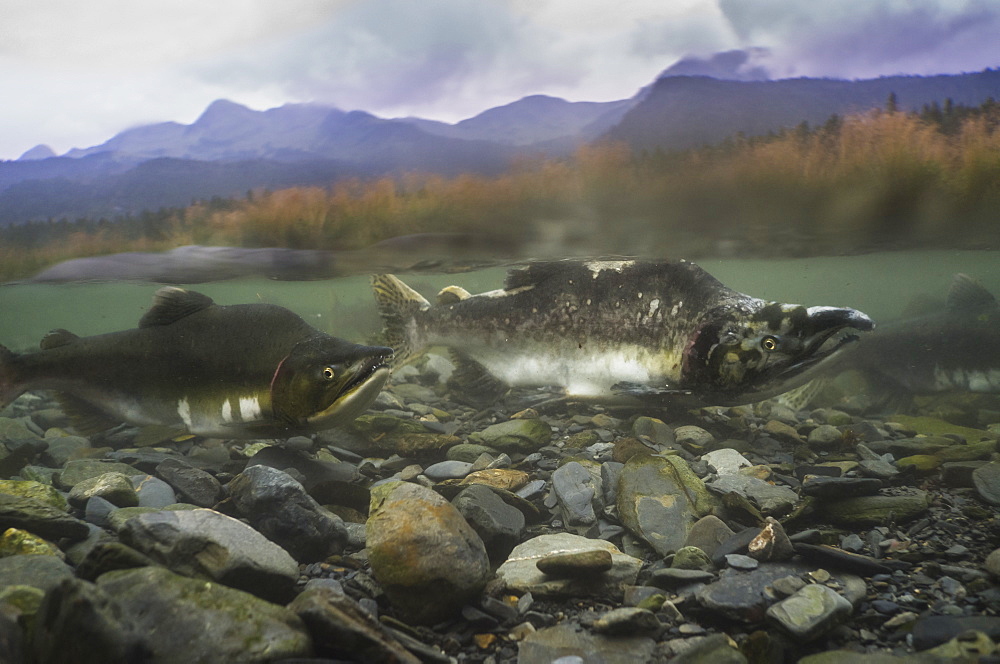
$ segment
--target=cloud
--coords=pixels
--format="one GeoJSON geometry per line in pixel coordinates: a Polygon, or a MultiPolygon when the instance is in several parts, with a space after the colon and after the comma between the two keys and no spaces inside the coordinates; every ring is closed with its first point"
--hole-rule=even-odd
{"type": "Polygon", "coordinates": [[[895,74],[930,74],[977,70],[996,65],[1000,59],[1000,5],[990,0],[842,0],[832,3],[804,3],[797,0],[719,0],[719,6],[733,31],[743,45],[767,47],[773,56],[764,62],[774,73],[784,76],[821,76],[861,78],[895,74]]]}

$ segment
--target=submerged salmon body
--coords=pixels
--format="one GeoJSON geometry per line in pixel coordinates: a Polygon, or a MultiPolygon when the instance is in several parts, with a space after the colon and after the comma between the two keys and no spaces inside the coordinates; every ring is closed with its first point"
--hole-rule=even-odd
{"type": "Polygon", "coordinates": [[[693,263],[682,261],[561,261],[530,264],[510,272],[503,289],[472,296],[457,286],[442,290],[434,306],[393,275],[373,276],[373,291],[386,327],[386,338],[400,360],[428,345],[444,345],[454,350],[466,377],[479,370],[508,386],[549,385],[563,387],[568,394],[610,400],[623,394],[654,399],[685,394],[705,403],[728,404],[748,403],[778,394],[803,383],[857,338],[848,332],[872,330],[874,322],[855,309],[771,303],[731,290],[693,263]]]}
{"type": "Polygon", "coordinates": [[[291,311],[275,305],[255,304],[220,306],[200,293],[169,287],[155,292],[153,305],[134,329],[82,338],[60,329],[43,338],[40,351],[16,354],[0,345],[0,408],[25,391],[43,389],[56,390],[61,402],[80,432],[93,433],[123,422],[222,438],[258,438],[287,437],[326,429],[351,420],[368,408],[387,380],[392,349],[357,345],[316,330],[291,311]]]}
{"type": "Polygon", "coordinates": [[[858,344],[857,351],[837,362],[837,368],[857,370],[881,382],[888,388],[899,388],[914,394],[959,392],[1000,393],[1000,305],[991,293],[967,275],[959,274],[954,277],[944,308],[922,316],[890,322],[858,344]]]}

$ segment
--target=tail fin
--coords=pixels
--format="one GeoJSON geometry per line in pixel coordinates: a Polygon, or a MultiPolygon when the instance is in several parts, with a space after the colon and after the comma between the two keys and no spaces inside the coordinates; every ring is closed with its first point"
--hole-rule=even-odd
{"type": "Polygon", "coordinates": [[[24,391],[17,386],[11,366],[16,354],[0,344],[0,410],[19,396],[24,391]]]}
{"type": "Polygon", "coordinates": [[[419,312],[428,309],[431,305],[426,299],[395,276],[388,275],[373,275],[371,282],[376,303],[384,324],[384,342],[395,351],[393,364],[402,364],[417,349],[413,348],[410,336],[407,332],[408,325],[419,312]]]}

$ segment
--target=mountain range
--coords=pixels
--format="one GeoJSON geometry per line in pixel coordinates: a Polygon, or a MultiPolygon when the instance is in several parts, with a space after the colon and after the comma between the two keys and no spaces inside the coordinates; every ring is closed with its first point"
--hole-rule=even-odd
{"type": "Polygon", "coordinates": [[[418,118],[384,119],[363,111],[346,111],[316,104],[291,104],[259,112],[227,100],[214,101],[193,124],[166,122],[127,129],[99,145],[56,155],[44,145],[33,148],[16,160],[0,162],[0,225],[45,218],[111,217],[216,197],[242,196],[250,189],[307,185],[327,186],[340,178],[391,175],[415,171],[454,175],[461,173],[497,174],[522,156],[565,156],[584,143],[605,139],[624,141],[636,149],[678,150],[718,142],[739,132],[751,137],[806,122],[821,123],[832,115],[883,107],[890,93],[895,93],[899,109],[913,109],[949,98],[956,104],[978,105],[990,97],[1000,98],[1000,70],[924,77],[900,76],[863,80],[797,79],[767,80],[761,70],[752,68],[727,76],[747,59],[737,51],[700,63],[683,59],[629,99],[607,102],[574,102],[542,95],[529,96],[454,124],[418,118]]]}

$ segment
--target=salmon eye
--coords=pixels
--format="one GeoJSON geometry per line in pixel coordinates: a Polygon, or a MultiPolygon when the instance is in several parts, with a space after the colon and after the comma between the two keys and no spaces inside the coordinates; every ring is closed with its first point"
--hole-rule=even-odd
{"type": "Polygon", "coordinates": [[[322,373],[324,378],[328,380],[332,380],[336,377],[336,373],[333,367],[328,366],[324,368],[322,373]]]}
{"type": "Polygon", "coordinates": [[[778,341],[775,337],[771,336],[765,336],[761,342],[762,348],[767,351],[775,351],[778,347],[778,341]]]}

